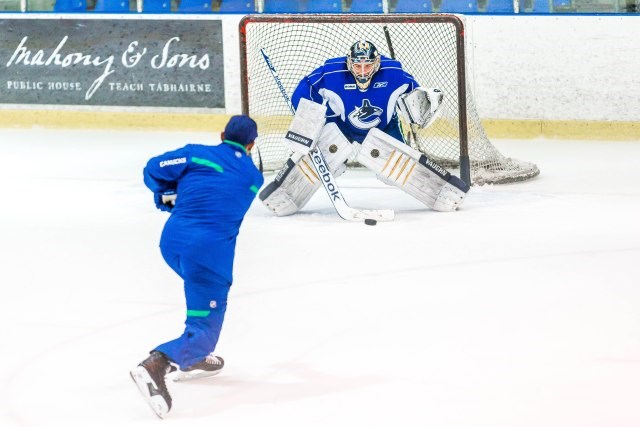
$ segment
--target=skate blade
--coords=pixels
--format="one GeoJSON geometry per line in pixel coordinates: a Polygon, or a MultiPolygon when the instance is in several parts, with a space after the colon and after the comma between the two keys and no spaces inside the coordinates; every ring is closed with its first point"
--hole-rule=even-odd
{"type": "Polygon", "coordinates": [[[191,371],[177,371],[174,375],[172,379],[175,382],[181,382],[193,380],[195,379],[211,377],[217,375],[221,370],[214,371],[196,370],[191,371]]]}
{"type": "Polygon", "coordinates": [[[156,416],[163,419],[169,410],[167,403],[161,395],[151,395],[149,387],[153,382],[147,371],[143,367],[139,366],[130,371],[130,375],[145,400],[156,416]]]}

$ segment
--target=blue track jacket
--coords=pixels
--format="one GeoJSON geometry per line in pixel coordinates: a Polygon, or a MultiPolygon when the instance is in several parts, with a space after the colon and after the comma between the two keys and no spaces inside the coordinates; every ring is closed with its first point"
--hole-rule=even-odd
{"type": "Polygon", "coordinates": [[[258,170],[242,145],[228,140],[216,146],[189,144],[184,147],[153,158],[147,163],[143,173],[146,186],[155,193],[176,190],[177,200],[163,231],[160,246],[168,249],[184,258],[203,266],[212,271],[230,285],[232,281],[232,271],[236,240],[243,219],[263,182],[263,176],[258,170]]]}

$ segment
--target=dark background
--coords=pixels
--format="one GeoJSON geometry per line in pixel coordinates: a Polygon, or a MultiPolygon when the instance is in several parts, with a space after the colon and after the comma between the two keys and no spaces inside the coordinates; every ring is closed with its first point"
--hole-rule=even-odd
{"type": "Polygon", "coordinates": [[[47,104],[70,105],[224,108],[224,93],[222,25],[220,20],[150,20],[24,19],[0,19],[0,104],[47,104]],[[7,65],[23,37],[29,37],[24,46],[31,52],[30,61],[39,49],[44,51],[43,60],[48,59],[65,35],[69,38],[59,53],[62,59],[67,55],[76,52],[103,60],[113,55],[113,74],[109,75],[89,100],[85,100],[85,96],[93,82],[103,74],[106,64],[95,67],[78,64],[63,68],[57,65],[37,66],[18,64],[7,65]],[[180,67],[155,69],[150,64],[154,55],[162,55],[163,46],[173,37],[179,37],[180,41],[171,43],[170,54],[180,54],[195,55],[198,60],[205,54],[209,55],[210,67],[204,70],[187,66],[180,67]],[[149,89],[148,83],[161,84],[196,84],[209,83],[212,92],[154,92],[149,89]],[[122,63],[122,55],[132,41],[138,41],[137,53],[146,47],[148,51],[134,68],[126,68],[122,63]],[[43,82],[44,90],[24,90],[8,89],[7,84],[9,80],[31,82],[43,82]],[[110,91],[109,83],[144,83],[144,92],[110,91]],[[64,91],[47,90],[47,82],[79,82],[82,90],[64,91]]]}

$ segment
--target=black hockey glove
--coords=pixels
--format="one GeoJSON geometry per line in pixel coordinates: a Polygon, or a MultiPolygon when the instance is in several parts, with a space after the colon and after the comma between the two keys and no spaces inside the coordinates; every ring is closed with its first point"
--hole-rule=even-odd
{"type": "Polygon", "coordinates": [[[175,205],[175,201],[177,197],[177,194],[175,190],[166,190],[168,191],[154,193],[154,199],[156,206],[159,210],[164,211],[171,212],[175,205]]]}

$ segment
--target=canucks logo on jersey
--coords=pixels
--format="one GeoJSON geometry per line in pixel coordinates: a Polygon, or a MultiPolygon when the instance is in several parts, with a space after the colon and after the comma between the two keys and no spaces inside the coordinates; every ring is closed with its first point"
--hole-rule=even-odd
{"type": "Polygon", "coordinates": [[[348,116],[349,122],[358,129],[370,129],[378,125],[381,121],[380,117],[383,113],[383,109],[374,105],[371,105],[369,99],[363,99],[361,107],[356,107],[348,116]]]}

